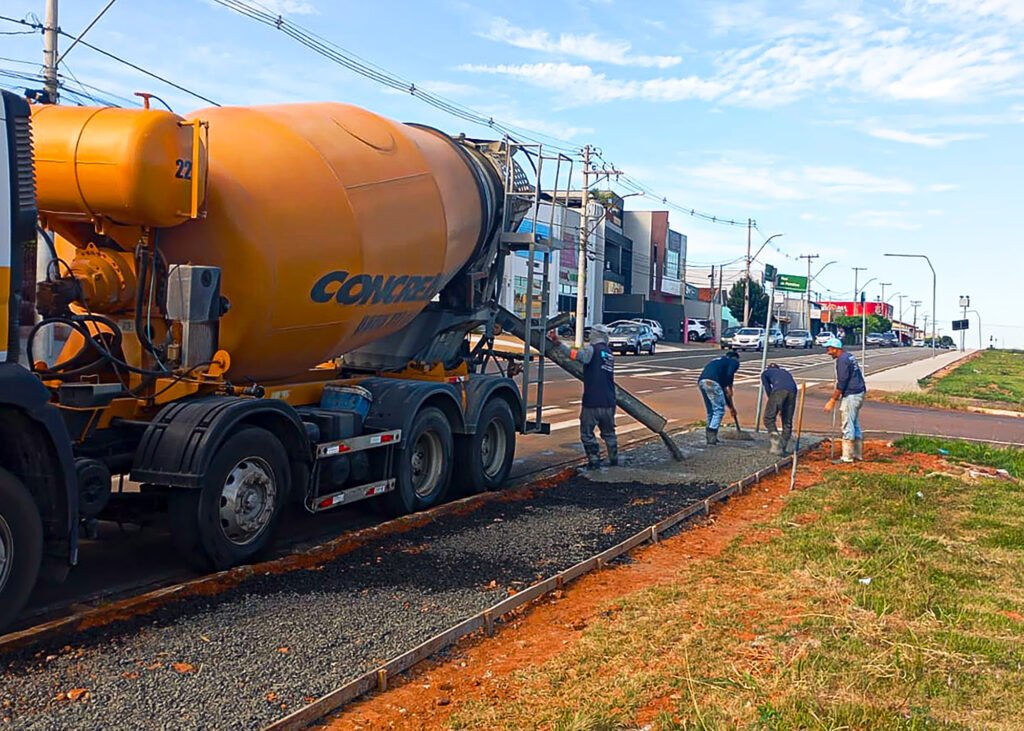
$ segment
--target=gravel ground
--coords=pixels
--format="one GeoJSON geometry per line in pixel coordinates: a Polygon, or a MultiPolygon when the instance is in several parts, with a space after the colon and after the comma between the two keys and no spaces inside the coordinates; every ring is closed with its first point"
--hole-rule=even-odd
{"type": "Polygon", "coordinates": [[[467,516],[449,516],[384,543],[362,547],[318,569],[255,578],[223,594],[174,603],[140,619],[88,631],[54,645],[5,656],[0,671],[0,727],[24,729],[257,729],[507,596],[510,590],[519,589],[596,554],[728,483],[771,463],[763,444],[740,443],[701,453],[692,434],[678,438],[693,457],[682,465],[666,460],[663,446],[651,445],[624,454],[624,467],[602,470],[595,481],[583,476],[539,492],[527,501],[490,502],[467,516]]]}

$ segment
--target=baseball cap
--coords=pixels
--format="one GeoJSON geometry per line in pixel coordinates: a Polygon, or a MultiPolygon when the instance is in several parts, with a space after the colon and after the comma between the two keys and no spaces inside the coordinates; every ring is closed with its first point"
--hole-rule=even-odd
{"type": "Polygon", "coordinates": [[[831,348],[842,349],[843,345],[842,341],[836,337],[831,337],[825,344],[825,348],[831,348]]]}

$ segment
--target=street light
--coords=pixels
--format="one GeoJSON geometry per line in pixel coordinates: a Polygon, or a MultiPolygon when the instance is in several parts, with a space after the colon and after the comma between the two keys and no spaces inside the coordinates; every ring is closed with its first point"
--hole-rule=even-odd
{"type": "Polygon", "coordinates": [[[969,313],[975,314],[978,320],[979,342],[979,350],[983,350],[982,339],[982,323],[980,315],[977,310],[968,310],[969,313]]]}
{"type": "MultiPolygon", "coordinates": [[[[862,352],[861,367],[866,375],[866,338],[867,334],[866,329],[866,306],[862,301],[861,306],[862,328],[862,352]]],[[[877,280],[877,277],[873,277],[864,284],[860,289],[860,293],[865,292],[868,285],[872,282],[877,280]]],[[[854,303],[856,308],[856,303],[859,298],[859,292],[854,292],[854,303]]]]}
{"type": "Polygon", "coordinates": [[[744,294],[744,327],[749,326],[750,305],[749,301],[750,283],[750,268],[752,263],[757,257],[769,242],[776,238],[784,235],[782,232],[768,237],[762,244],[752,258],[750,255],[750,244],[748,235],[748,250],[744,294]]]}
{"type": "MultiPolygon", "coordinates": [[[[921,258],[925,259],[933,275],[933,315],[937,310],[936,300],[937,288],[937,276],[933,266],[928,256],[921,254],[885,253],[885,256],[890,257],[915,258],[921,258]]],[[[933,317],[932,357],[936,357],[936,344],[935,340],[936,330],[936,317],[933,317]]]]}

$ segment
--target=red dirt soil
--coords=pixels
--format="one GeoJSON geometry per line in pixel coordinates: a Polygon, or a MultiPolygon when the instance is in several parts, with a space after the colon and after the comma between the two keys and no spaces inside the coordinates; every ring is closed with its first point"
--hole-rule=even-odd
{"type": "MultiPolygon", "coordinates": [[[[658,544],[641,547],[632,553],[633,563],[586,574],[565,590],[542,597],[501,627],[494,638],[468,637],[452,649],[452,658],[442,662],[425,662],[405,677],[391,680],[392,686],[386,693],[374,695],[351,705],[318,728],[334,731],[365,731],[369,729],[445,729],[453,712],[468,700],[485,699],[490,703],[500,703],[515,671],[540,664],[565,651],[601,610],[607,614],[608,601],[654,585],[670,582],[679,569],[680,562],[706,560],[718,556],[737,536],[745,534],[748,542],[769,540],[770,532],[753,526],[780,513],[789,493],[789,470],[761,481],[747,492],[716,507],[711,517],[691,529],[658,544]]],[[[854,470],[871,474],[904,472],[911,463],[924,470],[940,470],[945,464],[939,457],[918,454],[901,456],[885,441],[865,442],[866,462],[849,465],[832,465],[827,445],[801,459],[797,472],[796,489],[803,489],[820,483],[826,470],[854,470]]],[[[814,515],[797,516],[797,522],[813,522],[814,515]]]]}

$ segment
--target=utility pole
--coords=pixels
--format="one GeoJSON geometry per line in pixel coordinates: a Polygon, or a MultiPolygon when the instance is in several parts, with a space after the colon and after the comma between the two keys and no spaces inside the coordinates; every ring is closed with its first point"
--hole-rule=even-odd
{"type": "Polygon", "coordinates": [[[752,228],[754,224],[753,220],[748,218],[748,232],[745,279],[744,302],[744,327],[749,326],[750,306],[750,273],[752,261],[751,256],[751,246],[752,228]]]}
{"type": "Polygon", "coordinates": [[[884,305],[888,303],[885,298],[885,286],[892,286],[892,283],[880,282],[881,291],[881,295],[880,300],[884,305]]]}
{"type": "MultiPolygon", "coordinates": [[[[963,320],[967,321],[967,314],[970,303],[970,296],[960,296],[960,305],[963,311],[963,320]]],[[[960,334],[960,351],[965,353],[965,341],[966,331],[961,329],[960,334]]]]}
{"type": "Polygon", "coordinates": [[[807,261],[807,274],[806,307],[806,329],[810,334],[811,328],[811,311],[810,298],[811,268],[812,260],[820,257],[821,256],[816,254],[814,255],[801,255],[797,258],[806,259],[807,261]]]}
{"type": "Polygon", "coordinates": [[[911,301],[910,303],[913,307],[913,311],[912,336],[912,340],[916,338],[917,328],[916,330],[917,314],[918,307],[922,304],[921,301],[911,301]]]}
{"type": "Polygon", "coordinates": [[[58,100],[58,85],[57,72],[58,50],[58,0],[46,0],[45,21],[43,31],[44,50],[43,55],[43,68],[44,88],[48,103],[56,104],[58,100]]]}
{"type": "MultiPolygon", "coordinates": [[[[597,184],[601,178],[607,178],[613,175],[622,175],[621,171],[604,169],[596,170],[591,167],[591,155],[592,149],[590,145],[585,145],[583,151],[583,178],[584,182],[581,199],[581,220],[578,250],[577,289],[575,343],[575,348],[581,348],[583,344],[584,321],[586,315],[585,298],[588,242],[592,233],[589,215],[591,176],[596,176],[593,184],[597,184]]],[[[606,214],[608,210],[594,223],[594,230],[606,214]]]]}
{"type": "Polygon", "coordinates": [[[578,252],[576,317],[574,345],[578,349],[583,347],[583,341],[585,314],[585,294],[587,259],[587,247],[589,236],[589,208],[590,145],[585,145],[583,151],[583,186],[581,198],[581,221],[579,233],[578,252]]]}
{"type": "Polygon", "coordinates": [[[855,280],[853,295],[854,308],[853,309],[852,315],[857,315],[856,305],[857,307],[857,300],[859,292],[858,285],[858,279],[859,271],[866,271],[867,267],[852,267],[854,272],[855,280]]]}

